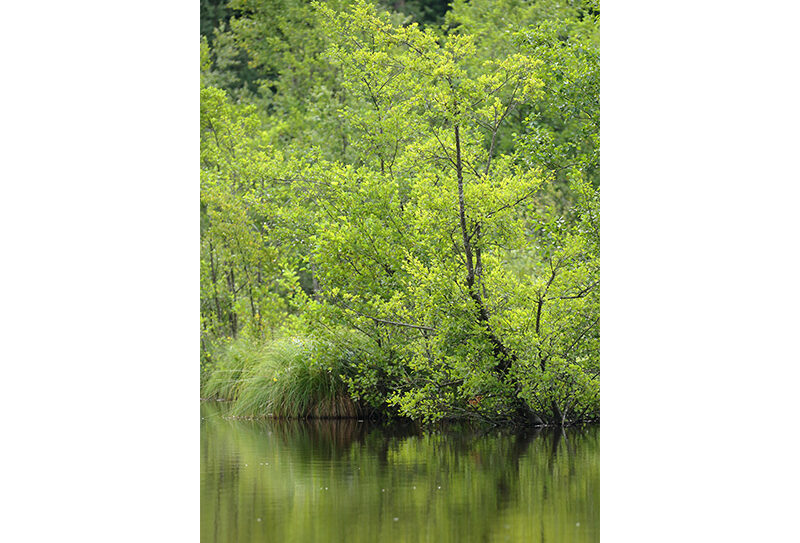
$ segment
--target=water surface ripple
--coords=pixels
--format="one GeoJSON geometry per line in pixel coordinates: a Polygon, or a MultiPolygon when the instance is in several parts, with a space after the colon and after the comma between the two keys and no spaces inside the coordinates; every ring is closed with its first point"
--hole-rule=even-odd
{"type": "Polygon", "coordinates": [[[599,428],[515,432],[458,427],[427,434],[411,425],[387,425],[351,420],[286,421],[282,420],[248,421],[226,419],[227,406],[211,402],[201,404],[201,542],[206,543],[323,542],[371,543],[412,542],[450,543],[481,542],[599,542],[599,428]]]}

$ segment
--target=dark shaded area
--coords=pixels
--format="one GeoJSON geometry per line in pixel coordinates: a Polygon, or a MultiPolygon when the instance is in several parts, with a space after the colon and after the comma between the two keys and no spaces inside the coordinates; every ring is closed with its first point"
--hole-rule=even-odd
{"type": "Polygon", "coordinates": [[[210,40],[212,39],[214,29],[221,25],[228,22],[233,13],[227,6],[229,0],[200,0],[200,34],[210,40]]]}
{"type": "Polygon", "coordinates": [[[439,25],[443,23],[444,17],[449,8],[450,1],[446,0],[398,0],[393,2],[381,2],[381,4],[386,6],[395,11],[400,12],[413,17],[415,21],[423,25],[439,25]]]}

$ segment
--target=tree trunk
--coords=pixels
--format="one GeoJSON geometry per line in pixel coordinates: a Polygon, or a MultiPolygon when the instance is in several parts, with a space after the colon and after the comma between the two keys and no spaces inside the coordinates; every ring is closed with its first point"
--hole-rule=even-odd
{"type": "Polygon", "coordinates": [[[229,323],[231,331],[231,337],[235,338],[237,334],[237,330],[238,326],[237,321],[237,317],[235,309],[236,295],[234,270],[232,265],[227,275],[228,285],[232,295],[232,301],[229,316],[229,323]]]}
{"type": "MultiPolygon", "coordinates": [[[[489,325],[489,315],[487,311],[475,282],[476,277],[472,244],[467,226],[463,185],[463,169],[461,157],[460,132],[458,124],[454,126],[455,133],[456,155],[456,170],[458,185],[459,209],[459,220],[461,229],[467,272],[466,281],[469,294],[478,309],[478,319],[485,330],[493,349],[493,353],[498,362],[496,368],[502,375],[506,375],[511,364],[516,358],[493,333],[489,325]]],[[[480,233],[480,229],[477,229],[475,235],[478,240],[480,233]]]]}
{"type": "Polygon", "coordinates": [[[217,284],[217,275],[214,263],[214,248],[212,243],[209,239],[210,259],[209,257],[211,271],[211,275],[214,295],[214,300],[217,317],[217,326],[221,326],[223,322],[223,317],[219,299],[217,284]]]}

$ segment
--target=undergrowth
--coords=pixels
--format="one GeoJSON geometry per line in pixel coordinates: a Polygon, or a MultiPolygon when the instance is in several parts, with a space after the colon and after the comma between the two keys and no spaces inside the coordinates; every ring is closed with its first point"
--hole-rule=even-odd
{"type": "Polygon", "coordinates": [[[318,417],[325,418],[356,417],[361,412],[350,396],[341,375],[347,372],[344,362],[325,355],[311,341],[298,338],[290,338],[267,343],[259,343],[242,339],[234,341],[219,352],[216,363],[201,388],[203,398],[233,400],[231,415],[238,417],[259,417],[268,416],[294,418],[318,417]]]}
{"type": "Polygon", "coordinates": [[[243,384],[243,374],[247,368],[252,367],[262,362],[264,354],[256,343],[243,339],[238,339],[218,348],[214,356],[215,360],[204,381],[201,386],[201,396],[206,399],[237,400],[243,384]]]}

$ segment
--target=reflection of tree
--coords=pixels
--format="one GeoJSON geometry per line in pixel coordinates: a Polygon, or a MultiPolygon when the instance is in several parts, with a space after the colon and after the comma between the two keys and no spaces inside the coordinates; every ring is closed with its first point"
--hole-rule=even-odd
{"type": "Polygon", "coordinates": [[[551,474],[552,473],[556,464],[557,459],[562,436],[564,435],[563,431],[555,431],[547,432],[550,434],[549,439],[551,444],[550,447],[550,453],[548,457],[548,468],[551,474]]]}
{"type": "Polygon", "coordinates": [[[337,540],[340,535],[352,543],[383,540],[382,535],[401,529],[392,519],[401,516],[404,539],[411,541],[441,541],[504,540],[507,536],[520,541],[556,540],[568,530],[574,530],[577,519],[589,530],[597,515],[599,473],[596,464],[598,451],[596,431],[535,430],[524,434],[460,426],[439,428],[436,432],[421,433],[414,425],[379,425],[351,420],[286,420],[246,421],[209,417],[203,423],[201,442],[201,519],[204,541],[233,541],[241,542],[337,540]],[[256,525],[253,517],[264,519],[256,525]]]}
{"type": "Polygon", "coordinates": [[[511,488],[510,484],[519,483],[520,460],[529,447],[534,438],[538,438],[542,431],[536,429],[535,433],[526,433],[515,436],[511,445],[506,461],[509,466],[508,470],[503,472],[502,476],[498,483],[498,503],[502,509],[508,506],[511,495],[511,488]]]}

